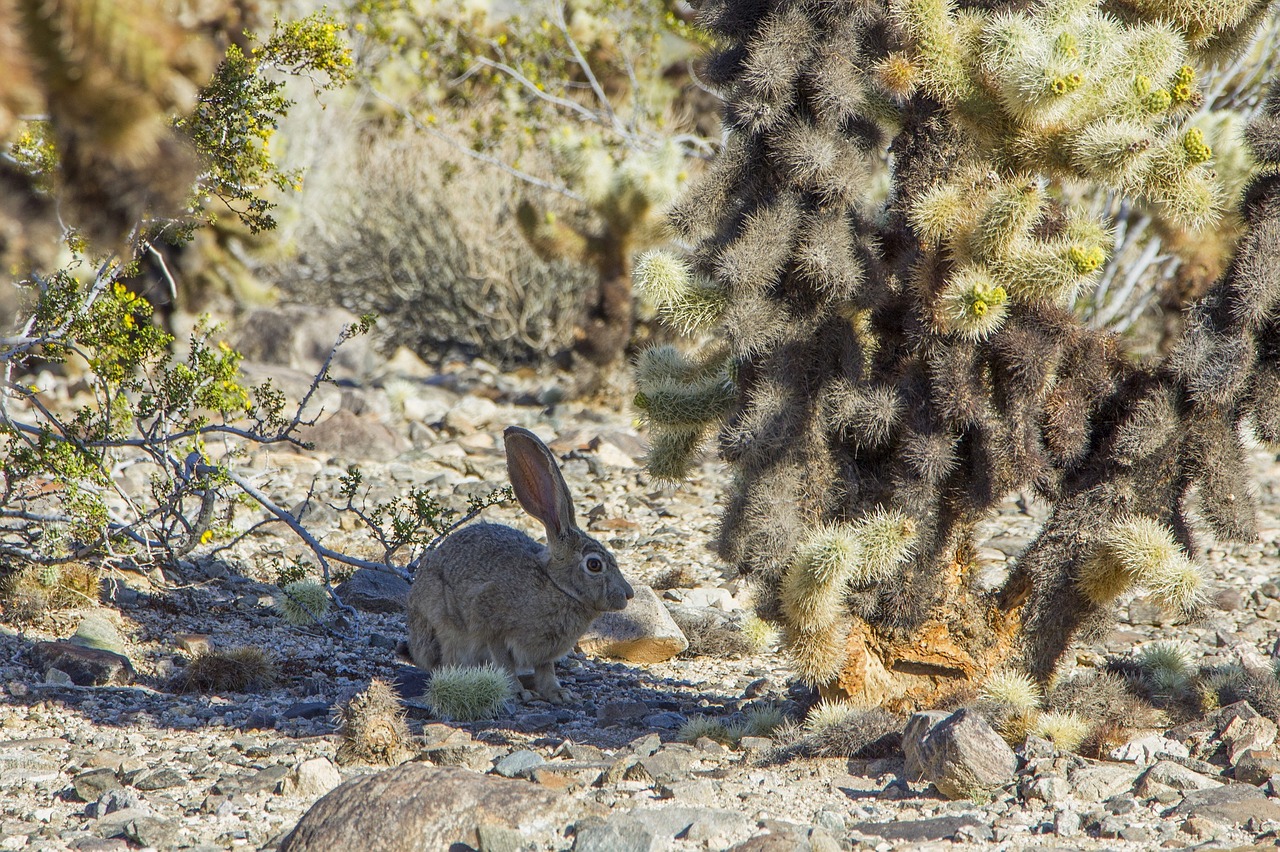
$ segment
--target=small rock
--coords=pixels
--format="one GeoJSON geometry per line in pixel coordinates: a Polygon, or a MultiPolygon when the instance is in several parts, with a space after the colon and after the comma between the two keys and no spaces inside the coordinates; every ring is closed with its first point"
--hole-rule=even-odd
{"type": "Polygon", "coordinates": [[[1020,792],[1024,800],[1039,800],[1048,805],[1056,805],[1067,799],[1071,792],[1070,785],[1064,777],[1052,774],[1048,774],[1024,778],[1020,785],[1020,792]]]}
{"type": "Polygon", "coordinates": [[[1253,750],[1246,750],[1239,755],[1234,766],[1234,778],[1240,782],[1260,786],[1266,784],[1272,777],[1280,776],[1280,758],[1271,753],[1253,750]]]}
{"type": "Polygon", "coordinates": [[[950,715],[944,711],[931,710],[914,713],[908,721],[903,734],[902,744],[905,760],[904,770],[906,778],[911,781],[917,781],[924,778],[925,769],[920,753],[920,747],[926,735],[950,715]]]}
{"type": "Polygon", "coordinates": [[[469,434],[497,423],[500,419],[497,405],[493,401],[481,396],[467,395],[459,398],[444,416],[443,421],[445,426],[457,433],[469,434]]]}
{"type": "Polygon", "coordinates": [[[493,768],[498,774],[508,778],[527,777],[533,769],[547,763],[544,758],[536,752],[526,749],[521,749],[510,754],[499,760],[493,768]]]}
{"type": "Polygon", "coordinates": [[[598,617],[578,641],[578,648],[587,655],[612,658],[643,664],[661,662],[676,656],[688,647],[688,641],[651,588],[643,585],[633,585],[634,596],[623,611],[605,613],[598,617]]]}
{"type": "Polygon", "coordinates": [[[1222,730],[1220,736],[1227,746],[1229,762],[1234,765],[1247,750],[1263,751],[1270,748],[1277,740],[1277,724],[1264,716],[1258,716],[1246,719],[1239,717],[1232,719],[1222,730]]]}
{"type": "Polygon", "coordinates": [[[1154,625],[1158,626],[1172,621],[1172,616],[1169,610],[1159,602],[1149,597],[1139,597],[1130,602],[1128,610],[1128,620],[1131,625],[1154,625]]]}
{"type": "Polygon", "coordinates": [[[644,725],[651,728],[658,728],[666,730],[674,730],[679,728],[687,722],[687,717],[679,713],[667,711],[646,716],[642,720],[644,725]]]}
{"type": "Polygon", "coordinates": [[[655,852],[666,847],[652,831],[640,826],[606,823],[579,827],[576,834],[572,852],[655,852]]]}
{"type": "Polygon", "coordinates": [[[987,827],[978,817],[967,815],[947,816],[916,820],[905,820],[884,823],[868,822],[855,823],[849,828],[860,833],[880,837],[886,840],[908,843],[920,843],[956,839],[963,828],[970,827],[987,827]]]}
{"type": "Polygon", "coordinates": [[[377,416],[370,414],[359,414],[347,409],[340,409],[314,425],[301,427],[296,434],[301,440],[313,443],[315,451],[352,460],[387,462],[393,459],[410,448],[404,436],[385,425],[377,416]]]}
{"type": "Polygon", "coordinates": [[[317,798],[324,795],[339,785],[342,781],[341,774],[335,765],[326,757],[318,757],[300,762],[281,782],[281,791],[282,795],[306,798],[317,798]]]}
{"type": "Polygon", "coordinates": [[[423,758],[440,767],[463,767],[481,772],[487,771],[491,766],[493,749],[481,743],[467,742],[463,743],[444,743],[427,747],[422,753],[423,758]]]}
{"type": "Polygon", "coordinates": [[[651,733],[639,737],[631,742],[628,746],[629,751],[637,757],[646,757],[655,753],[661,747],[662,743],[661,738],[656,734],[651,733]]]}
{"type": "Polygon", "coordinates": [[[1192,816],[1183,821],[1179,827],[1180,831],[1198,840],[1211,840],[1219,834],[1219,827],[1213,822],[1202,817],[1192,816]]]}
{"type": "Polygon", "coordinates": [[[176,636],[174,641],[177,648],[193,656],[208,652],[212,647],[212,641],[210,636],[204,634],[184,633],[176,636]]]}
{"type": "Polygon", "coordinates": [[[98,799],[94,807],[94,816],[98,819],[122,810],[130,809],[146,813],[152,812],[150,806],[146,804],[137,791],[123,788],[116,788],[105,791],[98,799]]]}
{"type": "Polygon", "coordinates": [[[1239,589],[1232,587],[1227,587],[1216,592],[1213,596],[1213,600],[1219,609],[1226,612],[1232,612],[1240,610],[1244,607],[1244,598],[1239,589]]]}
{"type": "Polygon", "coordinates": [[[989,792],[1009,782],[1017,769],[1017,757],[1008,745],[977,712],[965,708],[955,712],[932,728],[919,743],[919,758],[926,778],[944,795],[952,799],[968,798],[989,792]]]}
{"type": "Polygon", "coordinates": [[[75,634],[66,641],[85,648],[91,648],[109,652],[123,657],[127,657],[127,646],[116,625],[107,617],[100,613],[91,613],[83,618],[78,626],[75,634]]]}
{"type": "Polygon", "coordinates": [[[389,572],[366,568],[359,568],[348,579],[335,588],[335,593],[344,603],[366,612],[394,614],[404,612],[410,586],[407,581],[389,572]]]}
{"type": "Polygon", "coordinates": [[[1118,794],[1127,792],[1133,789],[1137,774],[1134,769],[1128,767],[1092,763],[1074,767],[1068,771],[1068,780],[1072,787],[1073,794],[1082,802],[1093,803],[1104,801],[1118,794]]]}
{"type": "Polygon", "coordinates": [[[249,794],[264,791],[275,792],[290,772],[290,768],[282,765],[276,764],[262,769],[250,775],[230,776],[219,779],[213,786],[212,791],[217,794],[229,796],[239,794],[249,794]]]}
{"type": "Polygon", "coordinates": [[[687,777],[692,767],[698,760],[698,756],[693,752],[668,746],[651,756],[640,758],[639,762],[652,777],[660,783],[669,783],[687,777]]]}
{"type": "Polygon", "coordinates": [[[1055,813],[1053,824],[1053,831],[1056,836],[1067,838],[1079,835],[1082,825],[1081,816],[1072,810],[1063,810],[1055,813]]]}
{"type": "Polygon", "coordinates": [[[114,770],[106,768],[88,770],[77,774],[72,780],[72,785],[76,795],[82,802],[97,802],[102,795],[108,791],[122,786],[114,770]]]}
{"type": "Polygon", "coordinates": [[[650,707],[645,703],[636,701],[607,702],[597,709],[597,720],[600,726],[604,727],[641,718],[650,712],[650,707]]]}
{"type": "Polygon", "coordinates": [[[281,715],[283,719],[315,719],[328,717],[332,711],[332,705],[327,702],[297,702],[286,708],[281,715]]]}

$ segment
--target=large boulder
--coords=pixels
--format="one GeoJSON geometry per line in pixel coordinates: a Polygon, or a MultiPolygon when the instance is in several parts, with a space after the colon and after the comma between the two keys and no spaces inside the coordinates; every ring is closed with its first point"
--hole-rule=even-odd
{"type": "Polygon", "coordinates": [[[431,766],[414,762],[345,782],[314,803],[282,843],[280,852],[329,852],[354,848],[367,852],[414,852],[418,850],[455,848],[455,844],[481,849],[481,835],[518,833],[525,845],[564,845],[565,830],[591,807],[529,782],[496,778],[460,768],[431,766]]]}

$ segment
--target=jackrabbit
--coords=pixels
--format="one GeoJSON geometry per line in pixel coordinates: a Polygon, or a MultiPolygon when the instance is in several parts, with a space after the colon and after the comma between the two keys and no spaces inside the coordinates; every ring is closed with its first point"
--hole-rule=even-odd
{"type": "Polygon", "coordinates": [[[420,563],[409,595],[407,611],[408,652],[414,664],[428,671],[442,665],[478,665],[490,661],[508,670],[514,678],[518,667],[533,667],[535,691],[554,704],[568,700],[555,675],[554,662],[569,652],[593,620],[603,612],[622,610],[634,594],[607,548],[576,526],[571,495],[552,453],[533,432],[514,426],[504,430],[508,475],[521,506],[546,527],[546,547],[513,527],[481,522],[455,531],[420,563]]]}

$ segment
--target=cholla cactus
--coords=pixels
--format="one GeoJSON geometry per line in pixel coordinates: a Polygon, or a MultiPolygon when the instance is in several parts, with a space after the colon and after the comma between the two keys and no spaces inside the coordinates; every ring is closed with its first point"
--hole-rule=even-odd
{"type": "Polygon", "coordinates": [[[509,673],[491,664],[480,666],[446,666],[435,669],[425,694],[428,704],[434,713],[443,718],[465,722],[494,717],[509,703],[515,693],[509,673]]]}
{"type": "Polygon", "coordinates": [[[721,556],[757,581],[757,613],[779,626],[801,676],[827,690],[897,707],[918,703],[1013,664],[1044,685],[1080,628],[1105,623],[1120,592],[1139,585],[1182,613],[1197,608],[1198,572],[1185,495],[1198,490],[1203,515],[1219,537],[1251,537],[1252,511],[1239,430],[1247,420],[1263,439],[1280,439],[1280,268],[1276,165],[1280,165],[1280,91],[1270,97],[1244,139],[1259,167],[1244,192],[1247,233],[1226,275],[1192,311],[1183,338],[1164,362],[1140,363],[1124,353],[1119,340],[1076,319],[1068,308],[1094,288],[1113,250],[1112,225],[1073,201],[1078,185],[1118,194],[1188,231],[1211,224],[1234,199],[1214,166],[1221,159],[1238,166],[1248,154],[1203,106],[1202,68],[1246,43],[1268,3],[1049,0],[1034,4],[899,0],[809,3],[707,0],[700,20],[719,40],[704,76],[725,94],[728,135],[713,167],[672,207],[671,222],[689,256],[649,255],[637,266],[638,280],[677,326],[711,341],[690,355],[661,349],[640,358],[637,380],[656,443],[650,463],[665,478],[685,472],[711,434],[736,476],[717,542],[721,556]],[[974,583],[972,531],[1009,493],[1031,489],[1053,504],[1052,514],[1003,587],[992,594],[974,583]],[[880,561],[864,561],[859,531],[871,518],[894,519],[881,529],[880,561]],[[894,160],[887,195],[873,190],[890,138],[894,160]]]}
{"type": "Polygon", "coordinates": [[[322,584],[310,580],[297,580],[282,587],[275,603],[275,609],[288,624],[303,627],[318,623],[328,613],[330,605],[328,593],[322,584]]]}

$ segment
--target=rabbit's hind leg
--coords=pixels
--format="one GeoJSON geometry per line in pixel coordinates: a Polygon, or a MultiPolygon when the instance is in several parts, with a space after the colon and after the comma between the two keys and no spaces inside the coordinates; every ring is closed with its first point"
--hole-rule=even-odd
{"type": "Polygon", "coordinates": [[[572,696],[562,688],[555,674],[554,661],[537,664],[534,669],[534,684],[537,691],[544,699],[553,704],[567,704],[572,696]]]}

